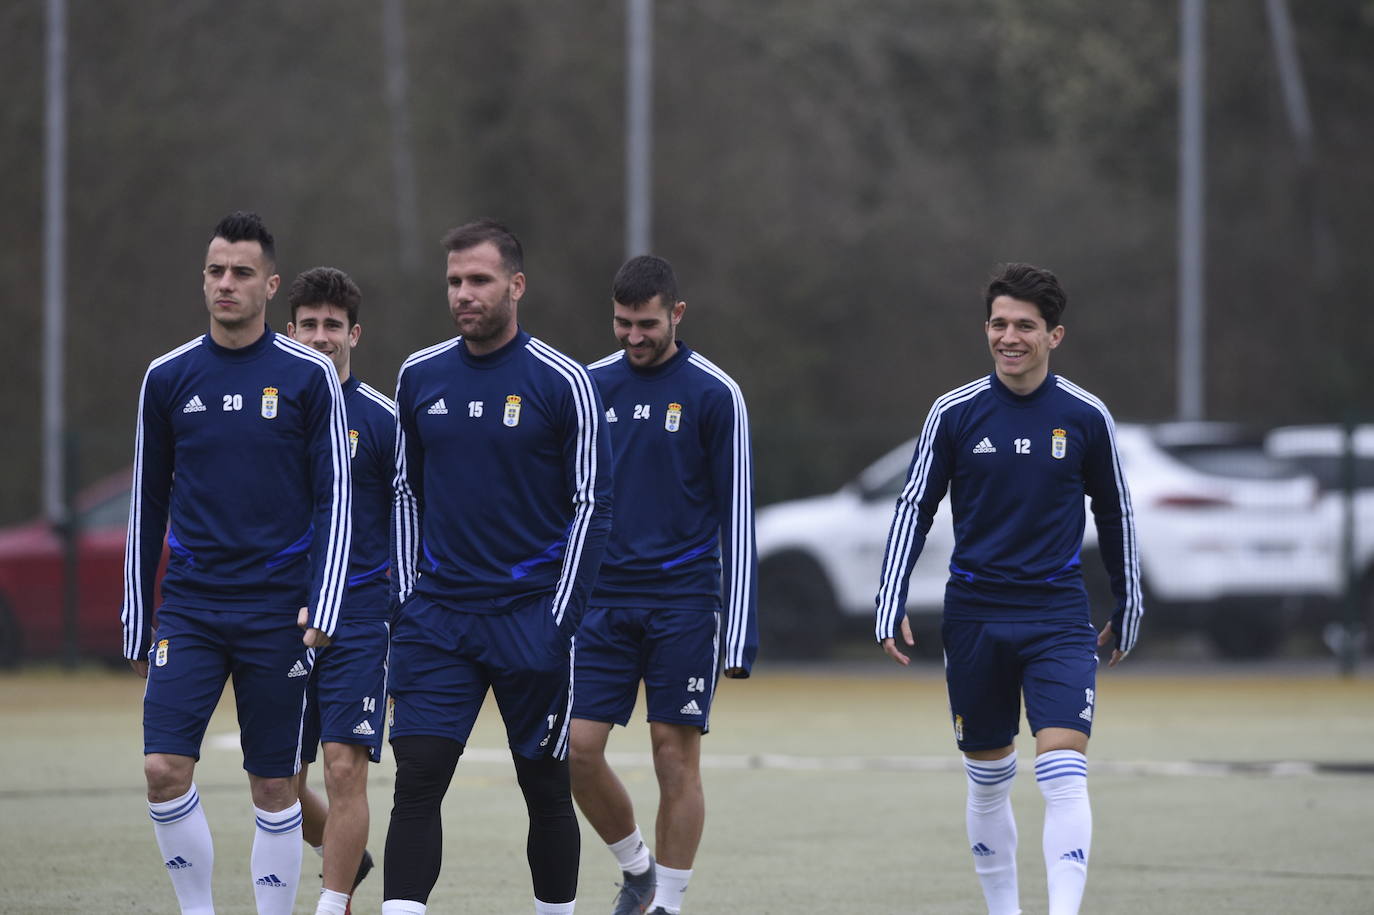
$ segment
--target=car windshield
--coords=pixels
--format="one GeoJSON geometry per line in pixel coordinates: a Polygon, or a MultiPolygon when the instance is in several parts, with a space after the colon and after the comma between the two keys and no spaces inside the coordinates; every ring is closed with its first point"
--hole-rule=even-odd
{"type": "Polygon", "coordinates": [[[863,497],[870,500],[885,499],[895,499],[905,485],[907,473],[915,446],[915,440],[904,443],[871,464],[860,473],[856,481],[859,490],[863,497]]]}
{"type": "MultiPolygon", "coordinates": [[[[1345,474],[1344,459],[1337,455],[1296,455],[1289,460],[1300,465],[1318,479],[1319,485],[1324,491],[1341,490],[1345,488],[1345,474]]],[[[1374,459],[1360,458],[1355,461],[1355,489],[1374,489],[1374,459]]]]}
{"type": "Polygon", "coordinates": [[[129,510],[130,491],[123,490],[99,502],[81,515],[81,526],[87,529],[113,527],[127,525],[129,510]]]}
{"type": "Polygon", "coordinates": [[[1193,469],[1206,474],[1256,480],[1286,480],[1304,476],[1307,472],[1295,462],[1267,455],[1258,445],[1173,444],[1160,446],[1170,455],[1193,469]]]}

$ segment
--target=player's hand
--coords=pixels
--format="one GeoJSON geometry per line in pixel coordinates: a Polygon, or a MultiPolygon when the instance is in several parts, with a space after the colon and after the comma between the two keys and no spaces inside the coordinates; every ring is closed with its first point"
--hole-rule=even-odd
{"type": "Polygon", "coordinates": [[[332,639],[321,630],[309,626],[309,614],[308,607],[301,607],[298,612],[298,627],[304,630],[303,642],[307,647],[316,648],[323,648],[331,644],[332,639]]]}
{"type": "Polygon", "coordinates": [[[748,673],[743,667],[732,667],[724,669],[724,676],[731,679],[746,678],[748,677],[748,673]]]}
{"type": "Polygon", "coordinates": [[[149,669],[149,662],[145,659],[130,659],[129,662],[132,670],[143,679],[147,680],[149,669]]]}
{"type": "MultiPolygon", "coordinates": [[[[895,638],[888,637],[882,641],[882,646],[885,653],[895,661],[905,666],[910,664],[910,658],[897,647],[895,638]]],[[[900,630],[903,641],[909,647],[915,644],[909,620],[904,614],[901,619],[900,630]]]]}
{"type": "MultiPolygon", "coordinates": [[[[1114,639],[1112,623],[1109,620],[1097,636],[1097,645],[1100,649],[1114,639]]],[[[1111,657],[1108,662],[1108,668],[1114,667],[1127,656],[1118,648],[1114,648],[1111,657]]]]}
{"type": "Polygon", "coordinates": [[[311,648],[321,649],[331,645],[332,639],[322,630],[312,627],[306,629],[303,638],[304,645],[311,648]]]}

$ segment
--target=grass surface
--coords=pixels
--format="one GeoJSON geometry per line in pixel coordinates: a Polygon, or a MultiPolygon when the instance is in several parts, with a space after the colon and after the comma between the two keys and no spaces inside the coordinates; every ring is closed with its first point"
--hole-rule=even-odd
{"type": "MultiPolygon", "coordinates": [[[[1369,913],[1374,900],[1374,679],[1337,679],[1326,665],[1163,666],[1129,664],[1100,675],[1096,731],[1090,752],[1095,834],[1085,913],[1369,913]]],[[[751,681],[723,681],[704,748],[708,822],[688,901],[687,913],[976,913],[984,911],[963,834],[964,781],[951,738],[939,666],[925,663],[904,671],[876,657],[841,665],[789,667],[762,665],[751,681]]],[[[141,768],[140,681],[129,672],[37,670],[0,676],[0,913],[167,912],[177,909],[147,818],[141,768]]],[[[524,813],[496,709],[488,704],[445,802],[445,864],[429,909],[433,913],[528,913],[534,911],[524,855],[524,813]]],[[[196,778],[216,840],[216,900],[223,915],[254,912],[247,864],[253,821],[230,698],[214,719],[196,778]]],[[[1021,838],[1022,905],[1027,915],[1046,911],[1039,836],[1043,804],[1030,773],[1029,738],[1019,740],[1022,773],[1012,791],[1021,838]]],[[[656,794],[644,724],[614,732],[609,750],[636,802],[641,827],[651,836],[656,794]]],[[[579,911],[608,912],[619,872],[593,832],[584,824],[579,911]]],[[[371,770],[371,849],[381,860],[394,768],[389,756],[371,770]]],[[[296,913],[312,913],[319,862],[308,852],[296,913]]],[[[380,867],[354,898],[356,915],[380,911],[380,867]]]]}

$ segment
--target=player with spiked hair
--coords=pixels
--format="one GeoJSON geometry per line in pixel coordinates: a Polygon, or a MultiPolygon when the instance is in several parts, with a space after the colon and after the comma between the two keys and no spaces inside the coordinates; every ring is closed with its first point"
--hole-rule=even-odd
{"type": "Polygon", "coordinates": [[[1143,609],[1131,502],[1114,442],[1114,420],[1101,400],[1049,369],[1050,353],[1062,343],[1065,293],[1053,272],[1026,264],[1004,264],[985,290],[985,332],[995,371],[936,399],[925,422],[890,528],[876,608],[876,635],[887,655],[903,665],[910,660],[895,643],[898,627],[906,645],[915,643],[904,611],[908,579],[940,503],[948,490],[956,537],[941,623],[952,724],[967,776],[967,831],[975,868],[991,915],[1019,913],[1016,855],[1017,834],[1009,796],[1017,766],[1013,737],[1018,733],[1022,697],[1035,743],[1035,776],[1046,803],[1043,842],[1051,915],[1078,913],[1092,847],[1086,752],[1094,715],[1098,647],[1111,645],[1110,667],[1120,662],[1136,643],[1143,609]],[[1109,622],[1095,634],[1080,568],[1086,496],[1090,501],[1117,604],[1109,622]]]}

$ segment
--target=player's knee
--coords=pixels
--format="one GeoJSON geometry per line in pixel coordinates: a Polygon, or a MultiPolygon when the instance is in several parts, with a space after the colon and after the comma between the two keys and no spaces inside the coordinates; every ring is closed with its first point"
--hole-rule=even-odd
{"type": "Polygon", "coordinates": [[[439,803],[445,794],[464,748],[463,744],[455,740],[425,735],[395,737],[391,742],[396,764],[395,803],[398,808],[439,803]]]}
{"type": "Polygon", "coordinates": [[[325,779],[329,790],[334,793],[353,793],[365,789],[368,762],[369,756],[366,748],[358,745],[337,744],[333,752],[326,748],[325,759],[325,779]]]}
{"type": "Polygon", "coordinates": [[[670,730],[662,729],[655,735],[652,746],[652,752],[655,769],[661,780],[667,778],[675,781],[687,779],[699,778],[700,732],[694,729],[674,728],[670,730]]]}
{"type": "Polygon", "coordinates": [[[517,779],[531,817],[562,816],[573,812],[568,761],[548,756],[538,759],[529,759],[514,754],[517,779]]]}
{"type": "Polygon", "coordinates": [[[149,754],[144,757],[144,770],[149,800],[153,802],[163,802],[180,797],[190,790],[194,772],[194,761],[189,758],[172,756],[165,754],[149,754]]]}
{"type": "Polygon", "coordinates": [[[606,743],[609,735],[609,726],[583,719],[573,718],[569,728],[569,760],[574,768],[586,765],[598,765],[604,761],[606,743]]]}

